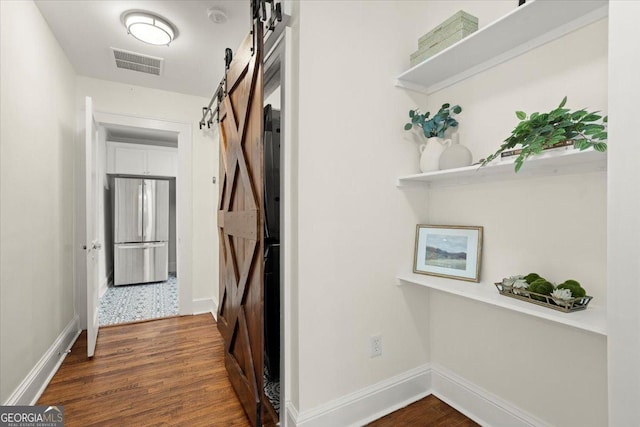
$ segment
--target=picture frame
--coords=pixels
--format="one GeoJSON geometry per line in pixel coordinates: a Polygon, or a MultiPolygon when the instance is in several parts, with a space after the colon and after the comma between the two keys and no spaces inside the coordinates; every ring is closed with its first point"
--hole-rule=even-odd
{"type": "Polygon", "coordinates": [[[414,273],[443,277],[474,282],[479,282],[480,278],[483,232],[483,226],[457,226],[417,224],[416,229],[416,234],[413,269],[414,273]]]}

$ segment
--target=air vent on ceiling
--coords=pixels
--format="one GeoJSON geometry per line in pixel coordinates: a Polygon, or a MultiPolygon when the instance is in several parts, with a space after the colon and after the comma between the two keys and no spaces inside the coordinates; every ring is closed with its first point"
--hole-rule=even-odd
{"type": "Polygon", "coordinates": [[[160,58],[144,55],[137,53],[114,48],[112,48],[117,68],[126,69],[149,74],[158,75],[158,77],[161,73],[163,58],[160,58]]]}

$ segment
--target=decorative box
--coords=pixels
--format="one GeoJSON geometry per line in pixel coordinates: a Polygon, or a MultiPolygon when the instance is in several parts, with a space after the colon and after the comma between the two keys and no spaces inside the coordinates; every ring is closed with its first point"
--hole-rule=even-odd
{"type": "Polygon", "coordinates": [[[434,55],[461,40],[474,32],[478,30],[478,18],[475,17],[463,11],[459,11],[448,19],[437,26],[419,39],[419,49],[411,55],[410,59],[411,67],[434,55]]]}

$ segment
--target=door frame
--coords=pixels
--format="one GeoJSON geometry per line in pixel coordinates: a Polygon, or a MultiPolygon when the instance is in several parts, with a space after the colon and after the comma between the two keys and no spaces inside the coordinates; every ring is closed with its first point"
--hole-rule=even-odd
{"type": "MultiPolygon", "coordinates": [[[[176,263],[180,278],[178,289],[179,295],[179,315],[193,315],[193,308],[192,247],[192,236],[193,222],[191,213],[193,204],[192,186],[192,125],[188,123],[176,122],[137,116],[98,111],[94,111],[95,120],[101,128],[110,125],[117,125],[176,132],[178,136],[178,175],[176,179],[176,232],[177,236],[176,263]]],[[[86,268],[82,268],[81,263],[77,261],[75,272],[76,308],[79,318],[80,329],[86,329],[87,325],[86,300],[86,292],[81,288],[86,287],[86,268]]],[[[77,191],[80,201],[79,206],[76,210],[76,243],[80,245],[75,252],[84,259],[84,252],[82,246],[86,232],[84,230],[85,224],[83,196],[77,191]]],[[[84,181],[84,168],[78,165],[80,169],[76,175],[76,182],[80,183],[84,181]]]]}
{"type": "Polygon", "coordinates": [[[280,425],[287,427],[295,425],[291,416],[291,398],[298,393],[292,389],[298,386],[295,382],[292,361],[299,351],[292,338],[297,327],[291,321],[297,322],[297,293],[292,287],[298,282],[297,273],[298,223],[297,208],[297,194],[298,190],[296,161],[297,157],[297,141],[293,119],[297,101],[294,97],[294,73],[295,65],[292,61],[293,37],[291,28],[284,21],[282,33],[278,35],[274,43],[270,44],[271,49],[264,54],[264,71],[265,77],[271,66],[279,66],[281,117],[280,184],[281,209],[280,214],[281,233],[280,284],[280,412],[280,425]]]}

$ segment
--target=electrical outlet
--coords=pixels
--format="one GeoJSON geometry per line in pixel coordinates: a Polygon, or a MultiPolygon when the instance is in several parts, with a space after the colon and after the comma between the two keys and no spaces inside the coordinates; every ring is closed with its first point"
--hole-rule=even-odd
{"type": "Polygon", "coordinates": [[[382,336],[380,335],[370,336],[370,356],[371,358],[381,356],[382,354],[382,336]]]}

